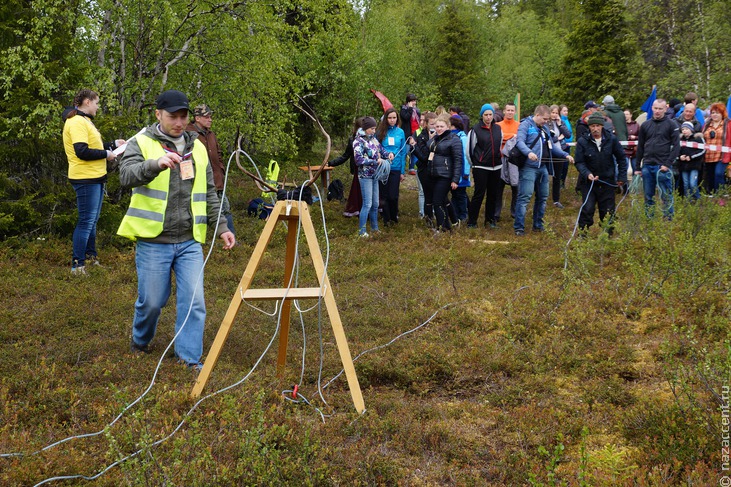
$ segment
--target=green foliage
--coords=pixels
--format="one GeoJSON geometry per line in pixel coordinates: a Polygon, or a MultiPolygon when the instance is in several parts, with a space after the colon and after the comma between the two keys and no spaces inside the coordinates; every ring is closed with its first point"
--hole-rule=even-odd
{"type": "Polygon", "coordinates": [[[551,453],[543,446],[539,446],[538,451],[539,456],[546,458],[545,473],[546,482],[539,481],[537,475],[533,473],[529,473],[529,482],[531,486],[536,487],[561,486],[566,486],[567,482],[559,480],[556,472],[559,464],[563,459],[565,447],[563,443],[563,435],[559,434],[556,439],[556,444],[551,453]]]}
{"type": "Polygon", "coordinates": [[[576,18],[566,40],[567,49],[563,57],[560,70],[554,74],[558,97],[566,102],[573,111],[579,111],[585,101],[611,94],[618,100],[627,100],[636,94],[636,86],[632,83],[633,75],[632,63],[637,53],[637,46],[625,18],[625,7],[617,0],[589,0],[579,3],[580,17],[576,18]]]}
{"type": "Polygon", "coordinates": [[[441,16],[439,25],[436,30],[436,48],[433,53],[435,66],[435,81],[442,99],[446,106],[455,104],[466,110],[477,110],[483,101],[479,88],[479,67],[474,52],[477,45],[477,36],[473,30],[470,21],[471,15],[464,2],[458,1],[447,2],[441,16]]]}
{"type": "Polygon", "coordinates": [[[729,52],[721,47],[731,42],[731,19],[728,14],[728,3],[721,0],[704,0],[693,2],[685,2],[678,0],[669,0],[662,2],[646,2],[639,0],[630,0],[627,4],[627,11],[630,17],[632,30],[635,34],[643,58],[635,64],[636,76],[643,79],[647,88],[642,90],[645,97],[649,94],[651,85],[658,84],[658,95],[667,99],[674,97],[681,99],[687,91],[695,91],[699,96],[702,107],[718,101],[725,103],[729,93],[730,76],[726,67],[729,63],[729,52]]]}
{"type": "Polygon", "coordinates": [[[542,103],[554,103],[558,101],[553,85],[548,82],[555,75],[561,76],[562,71],[557,67],[566,48],[562,28],[553,20],[553,16],[541,17],[531,10],[523,10],[516,6],[504,6],[501,11],[501,15],[494,19],[488,18],[483,19],[479,40],[482,47],[479,51],[480,62],[484,75],[482,92],[487,92],[486,101],[498,101],[503,105],[508,102],[513,102],[515,95],[521,92],[521,114],[516,115],[516,119],[531,114],[535,106],[542,103]]]}

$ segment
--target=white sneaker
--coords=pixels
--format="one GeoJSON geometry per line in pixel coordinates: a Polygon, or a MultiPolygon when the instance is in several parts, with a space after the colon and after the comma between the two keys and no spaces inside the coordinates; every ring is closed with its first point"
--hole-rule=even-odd
{"type": "Polygon", "coordinates": [[[88,275],[85,269],[85,266],[78,266],[76,267],[72,267],[71,272],[72,275],[79,276],[84,276],[84,277],[88,276],[88,275]]]}

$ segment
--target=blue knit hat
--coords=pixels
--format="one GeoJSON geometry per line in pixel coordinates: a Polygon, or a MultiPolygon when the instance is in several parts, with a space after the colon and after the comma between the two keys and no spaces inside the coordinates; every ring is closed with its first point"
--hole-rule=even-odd
{"type": "Polygon", "coordinates": [[[489,110],[493,112],[494,114],[494,110],[491,104],[487,103],[481,107],[480,113],[480,117],[482,117],[485,111],[489,110]]]}

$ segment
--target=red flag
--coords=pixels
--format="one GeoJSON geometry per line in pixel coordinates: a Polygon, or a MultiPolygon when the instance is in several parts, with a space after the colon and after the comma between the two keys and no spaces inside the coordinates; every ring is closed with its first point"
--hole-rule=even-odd
{"type": "Polygon", "coordinates": [[[381,103],[384,112],[390,108],[393,108],[393,104],[388,100],[388,98],[379,91],[373,89],[369,89],[373,94],[381,103]]]}

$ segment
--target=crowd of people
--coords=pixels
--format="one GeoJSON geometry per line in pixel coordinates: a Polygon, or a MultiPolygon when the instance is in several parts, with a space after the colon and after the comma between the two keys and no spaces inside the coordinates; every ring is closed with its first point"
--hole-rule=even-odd
{"type": "MultiPolygon", "coordinates": [[[[527,207],[533,198],[532,231],[543,232],[550,177],[553,206],[563,209],[560,196],[572,163],[578,172],[576,189],[583,196],[578,225],[584,232],[592,225],[596,207],[602,220],[614,214],[616,193],[628,190],[628,176],[642,177],[647,213],[653,209],[655,192],[659,187],[665,218],[672,218],[674,192],[696,201],[703,193],[714,198],[725,190],[731,158],[731,121],[723,103],[713,103],[706,113],[697,107],[697,95],[688,93],[683,104],[655,99],[651,112],[635,119],[607,95],[600,106],[589,100],[580,118],[572,125],[565,105],[537,105],[531,115],[519,120],[516,105],[507,102],[502,110],[496,102],[482,105],[476,125],[470,125],[469,117],[457,106],[420,113],[415,95],[409,94],[400,109],[388,108],[379,120],[368,116],[357,119],[343,154],[328,164],[333,167],[349,161],[353,179],[344,214],[359,217],[359,236],[379,231],[379,209],[385,227],[399,224],[399,191],[407,173],[415,175],[419,190],[419,214],[438,233],[452,231],[455,226],[477,227],[481,210],[485,228],[496,228],[502,216],[504,187],[511,187],[510,214],[516,236],[524,236],[527,207]],[[467,188],[474,187],[471,200],[467,188]]],[[[78,221],[73,235],[71,274],[85,276],[87,265],[99,265],[96,243],[96,225],[100,215],[107,177],[107,166],[123,153],[119,167],[121,186],[133,189],[130,204],[117,233],[136,242],[138,285],[130,347],[133,353],[149,353],[160,314],[170,297],[172,274],[176,278],[177,306],[175,356],[184,364],[199,371],[205,315],[202,248],[209,222],[214,222],[226,250],[236,245],[230,204],[223,193],[225,172],[220,146],[211,128],[212,110],[205,104],[191,110],[185,93],[167,89],[156,98],[155,122],[127,141],[121,139],[105,144],[93,121],[99,106],[99,94],[85,88],[76,95],[73,106],[64,112],[63,141],[69,164],[68,178],[77,196],[78,221]]]]}
{"type": "Polygon", "coordinates": [[[538,105],[531,115],[519,120],[515,104],[486,103],[481,107],[477,123],[470,126],[469,117],[457,106],[420,112],[415,94],[408,94],[400,110],[389,108],[379,122],[373,117],[359,118],[343,154],[328,164],[335,167],[350,160],[353,179],[344,216],[360,216],[359,235],[368,236],[365,225],[368,214],[371,219],[371,232],[378,231],[378,214],[382,215],[384,225],[393,225],[399,222],[399,189],[407,173],[415,175],[419,193],[419,215],[437,232],[449,232],[460,224],[476,228],[484,200],[484,224],[486,228],[496,229],[501,218],[505,186],[511,187],[510,214],[516,236],[525,235],[525,219],[528,205],[533,198],[532,231],[543,231],[549,190],[554,208],[562,210],[561,194],[572,164],[578,172],[576,190],[583,196],[579,227],[585,232],[593,223],[593,216],[597,206],[600,220],[614,214],[616,193],[627,191],[630,177],[641,177],[648,215],[655,206],[655,193],[659,190],[664,217],[672,219],[675,194],[696,200],[703,194],[716,197],[725,186],[731,160],[731,121],[723,103],[712,103],[706,112],[697,107],[698,96],[690,91],[682,101],[658,99],[653,102],[651,113],[643,113],[635,119],[631,110],[622,108],[611,95],[605,96],[600,104],[588,100],[580,117],[572,125],[566,105],[538,105]],[[506,151],[506,145],[522,154],[519,165],[506,151]],[[377,127],[370,137],[362,126],[365,119],[377,127]],[[387,162],[391,164],[387,175],[376,169],[387,162]],[[363,187],[368,187],[368,198],[363,197],[363,187]],[[471,198],[467,190],[473,186],[471,198]]]}

